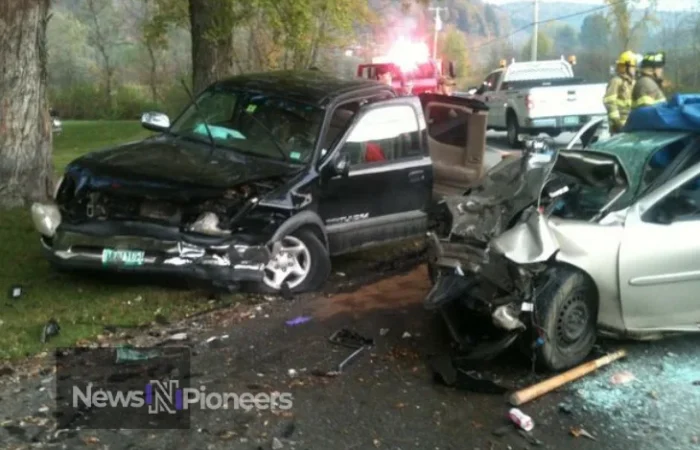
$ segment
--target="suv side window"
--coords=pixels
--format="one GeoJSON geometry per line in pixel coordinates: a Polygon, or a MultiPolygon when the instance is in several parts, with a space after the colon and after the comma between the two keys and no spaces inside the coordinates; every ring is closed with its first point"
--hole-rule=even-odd
{"type": "Polygon", "coordinates": [[[652,222],[668,224],[674,222],[690,220],[700,220],[700,175],[698,175],[686,183],[669,194],[661,200],[649,211],[648,216],[652,222]]]}
{"type": "Polygon", "coordinates": [[[340,151],[346,154],[349,158],[351,167],[363,167],[389,163],[408,158],[423,156],[417,117],[413,108],[408,105],[391,105],[373,109],[367,112],[354,127],[340,151]]]}

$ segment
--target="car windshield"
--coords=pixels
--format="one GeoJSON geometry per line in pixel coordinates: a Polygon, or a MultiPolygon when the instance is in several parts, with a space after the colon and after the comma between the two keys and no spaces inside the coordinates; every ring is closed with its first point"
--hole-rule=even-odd
{"type": "Polygon", "coordinates": [[[172,134],[208,143],[211,135],[217,147],[225,148],[244,153],[266,158],[282,160],[292,163],[301,164],[308,162],[311,158],[316,145],[324,113],[319,108],[279,97],[257,92],[231,90],[215,87],[203,92],[196,101],[198,106],[191,104],[169,129],[172,134]],[[209,125],[208,133],[205,123],[209,125]]]}

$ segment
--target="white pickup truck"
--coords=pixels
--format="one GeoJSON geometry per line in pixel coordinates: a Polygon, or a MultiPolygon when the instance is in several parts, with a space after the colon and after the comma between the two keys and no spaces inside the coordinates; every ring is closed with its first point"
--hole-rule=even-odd
{"type": "Polygon", "coordinates": [[[606,117],[606,111],[603,102],[606,87],[606,83],[590,84],[574,76],[573,67],[567,60],[558,60],[527,62],[514,62],[489,74],[479,88],[472,88],[469,92],[489,106],[488,129],[506,130],[509,144],[514,147],[520,145],[522,135],[538,135],[543,132],[554,137],[565,131],[575,131],[591,119],[599,116],[606,117]]]}

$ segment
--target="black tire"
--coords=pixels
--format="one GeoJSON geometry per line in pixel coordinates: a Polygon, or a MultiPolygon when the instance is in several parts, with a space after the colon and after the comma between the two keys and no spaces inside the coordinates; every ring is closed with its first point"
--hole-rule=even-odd
{"type": "Polygon", "coordinates": [[[590,353],[596,341],[597,329],[598,301],[595,287],[589,277],[581,271],[567,267],[559,267],[554,270],[549,282],[537,296],[535,307],[536,322],[544,331],[544,344],[536,348],[536,359],[541,366],[549,370],[558,371],[570,368],[582,362],[590,353]]]}
{"type": "Polygon", "coordinates": [[[519,148],[522,146],[522,142],[518,139],[518,135],[520,132],[520,128],[517,117],[514,113],[508,112],[506,120],[506,125],[507,137],[508,143],[511,148],[519,148]]]}
{"type": "MultiPolygon", "coordinates": [[[[325,246],[315,233],[307,227],[303,227],[290,234],[304,243],[309,251],[310,257],[310,269],[306,278],[298,285],[289,290],[293,293],[300,293],[304,292],[315,291],[322,287],[329,277],[331,270],[331,264],[329,252],[325,246]]],[[[263,282],[260,282],[257,287],[259,292],[276,294],[281,293],[282,289],[277,290],[267,285],[263,282]]]]}

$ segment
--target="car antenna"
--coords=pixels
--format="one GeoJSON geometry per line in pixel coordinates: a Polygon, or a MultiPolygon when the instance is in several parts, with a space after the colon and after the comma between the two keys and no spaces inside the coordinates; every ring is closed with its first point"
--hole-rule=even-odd
{"type": "Polygon", "coordinates": [[[193,95],[191,91],[188,87],[184,79],[185,78],[181,78],[181,83],[184,89],[189,97],[197,115],[201,119],[204,124],[211,144],[210,151],[210,158],[216,146],[215,141],[212,134],[211,135],[210,127],[207,120],[201,112],[193,95]]]}

